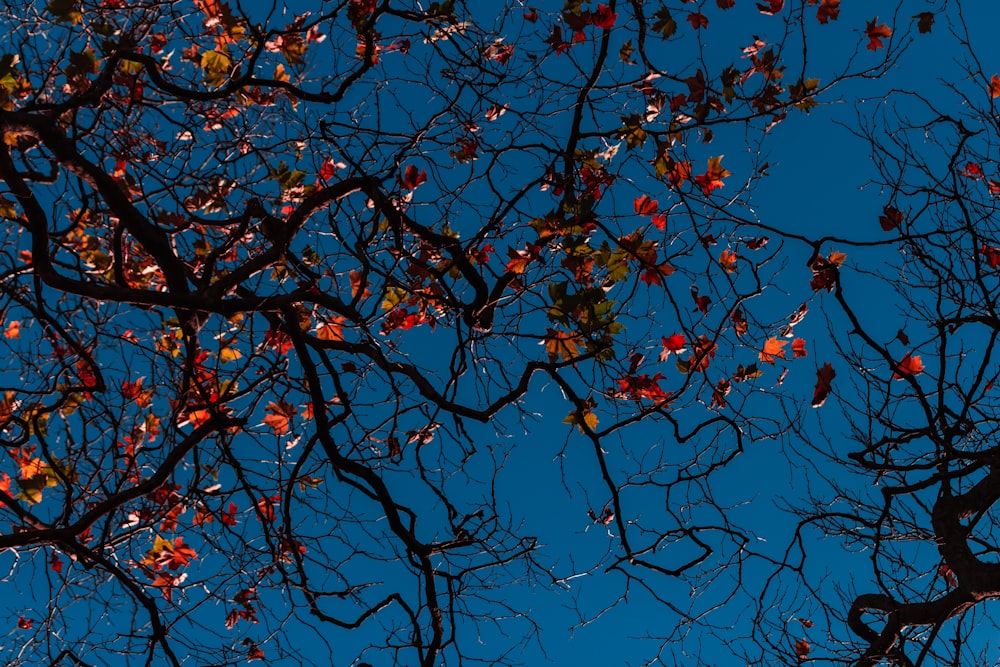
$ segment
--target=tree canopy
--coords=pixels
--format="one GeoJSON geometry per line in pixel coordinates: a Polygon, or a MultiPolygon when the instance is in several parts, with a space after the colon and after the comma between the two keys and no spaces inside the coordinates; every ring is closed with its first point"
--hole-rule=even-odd
{"type": "Polygon", "coordinates": [[[7,626],[0,658],[12,665],[238,665],[364,665],[567,664],[605,649],[622,664],[984,664],[990,659],[991,601],[1000,597],[1000,466],[997,438],[1000,271],[998,75],[989,69],[982,32],[998,13],[940,2],[842,3],[838,0],[719,0],[512,2],[377,0],[9,0],[0,11],[0,235],[0,439],[0,580],[7,626]]]}

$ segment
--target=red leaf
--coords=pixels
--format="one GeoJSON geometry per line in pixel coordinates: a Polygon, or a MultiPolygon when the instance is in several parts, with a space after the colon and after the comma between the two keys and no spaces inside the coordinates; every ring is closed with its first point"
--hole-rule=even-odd
{"type": "Polygon", "coordinates": [[[674,334],[668,337],[661,337],[662,345],[662,349],[659,356],[659,361],[663,362],[668,358],[671,353],[678,354],[684,353],[686,344],[682,334],[674,334]]]}
{"type": "Polygon", "coordinates": [[[618,16],[617,13],[613,13],[609,7],[605,5],[598,5],[597,10],[592,13],[591,18],[591,23],[596,27],[606,30],[610,30],[614,25],[618,16]]]}
{"type": "Polygon", "coordinates": [[[655,214],[651,216],[651,221],[656,228],[660,230],[664,230],[666,225],[666,216],[661,214],[655,214]]]}
{"type": "Polygon", "coordinates": [[[706,83],[703,72],[699,69],[695,75],[683,79],[684,83],[689,87],[688,100],[691,103],[698,103],[702,101],[705,95],[706,83]]]}
{"type": "Polygon", "coordinates": [[[706,371],[715,357],[718,346],[716,343],[705,335],[701,335],[697,340],[693,341],[693,355],[687,359],[688,371],[706,371]]]}
{"type": "Polygon", "coordinates": [[[278,329],[272,327],[265,333],[264,344],[268,348],[276,350],[281,355],[286,354],[293,346],[293,342],[288,334],[278,329]]]}
{"type": "Polygon", "coordinates": [[[270,497],[264,497],[263,495],[257,503],[257,507],[259,511],[258,520],[260,521],[275,522],[276,516],[275,507],[280,499],[280,495],[273,495],[270,497]]]}
{"type": "Polygon", "coordinates": [[[968,162],[965,166],[964,170],[960,173],[961,176],[975,180],[979,180],[983,178],[983,171],[981,167],[978,163],[968,162]]]}
{"type": "Polygon", "coordinates": [[[885,46],[881,39],[888,39],[892,34],[892,30],[885,24],[877,24],[878,18],[877,16],[872,20],[867,22],[866,29],[866,36],[870,39],[866,49],[874,51],[885,46]]]}
{"type": "Polygon", "coordinates": [[[725,398],[731,391],[731,384],[729,380],[724,378],[720,380],[714,388],[711,403],[712,407],[716,407],[722,409],[726,408],[727,404],[725,398]]]}
{"type": "Polygon", "coordinates": [[[938,575],[945,579],[948,586],[953,588],[958,586],[957,578],[951,569],[946,563],[942,563],[938,569],[938,575]]]}
{"type": "Polygon", "coordinates": [[[557,55],[560,55],[571,47],[570,43],[564,41],[562,37],[562,30],[560,26],[557,25],[552,27],[552,32],[548,38],[543,42],[550,45],[552,49],[556,51],[557,55]]]}
{"type": "Polygon", "coordinates": [[[719,8],[725,10],[729,9],[735,6],[735,0],[716,0],[716,3],[719,8]]]}
{"type": "Polygon", "coordinates": [[[643,374],[638,376],[625,376],[617,380],[622,394],[635,400],[639,400],[644,398],[652,400],[665,400],[669,398],[669,394],[663,391],[658,382],[665,379],[662,373],[658,373],[651,377],[647,374],[643,374]]]}
{"type": "Polygon", "coordinates": [[[436,321],[424,312],[410,313],[407,308],[397,307],[387,314],[381,328],[381,334],[386,335],[397,330],[408,330],[428,322],[433,330],[436,321]]]}
{"type": "Polygon", "coordinates": [[[634,199],[634,210],[639,215],[646,216],[650,216],[656,213],[658,209],[658,200],[651,200],[648,195],[643,194],[641,197],[634,199]]]}
{"type": "Polygon", "coordinates": [[[399,179],[401,186],[405,189],[414,190],[422,184],[427,181],[427,176],[426,171],[422,170],[418,172],[417,168],[413,165],[409,165],[405,168],[404,175],[399,179]]]}
{"type": "Polygon", "coordinates": [[[991,99],[994,98],[1000,97],[1000,76],[994,74],[991,78],[989,85],[989,92],[991,99]]]}
{"type": "Polygon", "coordinates": [[[817,11],[817,19],[820,24],[827,24],[829,20],[836,20],[839,18],[840,4],[840,0],[823,0],[817,11]]]}
{"type": "Polygon", "coordinates": [[[323,161],[318,174],[320,180],[324,182],[327,181],[333,177],[336,171],[340,166],[335,163],[331,158],[325,157],[323,161]]]}
{"type": "Polygon", "coordinates": [[[811,648],[808,642],[803,639],[797,640],[794,645],[794,649],[797,657],[800,660],[807,660],[811,648]]]}
{"type": "Polygon", "coordinates": [[[987,261],[991,268],[997,268],[1000,264],[1000,248],[989,246],[984,243],[981,248],[981,253],[986,257],[987,261]]]}
{"type": "Polygon", "coordinates": [[[829,259],[819,254],[809,265],[813,273],[813,277],[809,284],[815,292],[824,289],[831,292],[839,280],[839,269],[847,255],[835,251],[830,254],[829,259]]]}
{"type": "Polygon", "coordinates": [[[220,516],[220,522],[225,526],[235,526],[237,523],[236,514],[238,507],[236,504],[231,502],[228,507],[228,510],[220,516]]]}
{"type": "Polygon", "coordinates": [[[834,370],[828,361],[821,368],[817,370],[817,381],[814,390],[814,395],[811,404],[812,407],[817,408],[822,406],[830,393],[832,389],[832,382],[836,375],[834,370]]]}
{"type": "Polygon", "coordinates": [[[768,0],[767,4],[759,2],[757,3],[757,7],[760,13],[767,15],[774,15],[782,11],[784,4],[784,0],[768,0]]]}
{"type": "Polygon", "coordinates": [[[651,266],[644,271],[640,277],[643,282],[648,285],[663,285],[663,277],[669,276],[675,272],[674,267],[665,262],[657,265],[651,266]]]}
{"type": "Polygon", "coordinates": [[[686,19],[692,25],[694,29],[700,29],[704,27],[707,27],[709,22],[707,17],[700,12],[695,12],[693,13],[689,13],[686,19]]]}
{"type": "Polygon", "coordinates": [[[17,623],[17,626],[19,629],[28,630],[32,629],[34,620],[28,619],[21,615],[17,623]]]}
{"type": "Polygon", "coordinates": [[[805,347],[806,343],[804,339],[800,338],[794,339],[792,344],[793,358],[802,358],[807,356],[807,352],[805,347]]]}
{"type": "Polygon", "coordinates": [[[911,353],[907,353],[898,363],[896,369],[893,374],[893,379],[896,380],[902,379],[907,376],[913,376],[921,373],[925,369],[920,356],[911,356],[911,353]]]}
{"type": "Polygon", "coordinates": [[[694,301],[696,306],[694,310],[699,311],[703,313],[707,313],[709,305],[711,301],[710,297],[706,296],[699,296],[697,291],[692,291],[692,297],[694,301]]]}
{"type": "Polygon", "coordinates": [[[671,186],[675,188],[679,188],[687,181],[691,179],[692,171],[691,161],[683,160],[681,161],[671,161],[666,175],[671,186]]]}
{"type": "Polygon", "coordinates": [[[891,231],[899,227],[904,220],[904,214],[899,210],[893,207],[886,205],[883,210],[883,215],[879,216],[879,223],[884,231],[891,231]]]}

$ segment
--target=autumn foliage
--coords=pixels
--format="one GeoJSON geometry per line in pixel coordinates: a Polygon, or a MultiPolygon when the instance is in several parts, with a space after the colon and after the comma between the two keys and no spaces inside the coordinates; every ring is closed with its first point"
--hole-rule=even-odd
{"type": "MultiPolygon", "coordinates": [[[[917,455],[893,468],[889,446],[832,453],[817,489],[869,471],[940,470],[919,488],[941,483],[967,462],[955,439],[974,430],[972,407],[935,409],[957,354],[935,346],[954,329],[996,320],[992,313],[946,313],[890,341],[866,328],[856,283],[899,258],[888,282],[927,291],[952,283],[992,291],[1000,263],[1000,231],[980,229],[1000,188],[999,160],[965,134],[944,172],[910,189],[893,185],[857,217],[864,235],[773,217],[756,195],[789,173],[767,156],[786,131],[825,132],[852,83],[884,77],[941,13],[860,15],[838,0],[509,4],[356,0],[292,3],[281,9],[229,0],[55,0],[0,7],[0,205],[5,253],[1,253],[0,550],[11,558],[3,576],[9,639],[0,653],[9,664],[213,664],[512,664],[527,647],[565,645],[564,627],[614,616],[635,598],[642,622],[658,619],[643,657],[730,642],[715,619],[728,604],[761,605],[732,636],[754,638],[736,654],[768,665],[824,659],[893,659],[900,641],[861,622],[888,602],[839,598],[812,616],[843,621],[811,638],[763,605],[775,584],[814,574],[766,541],[767,524],[739,510],[775,488],[752,469],[780,451],[789,478],[816,464],[796,459],[806,431],[838,419],[866,422],[858,395],[915,404],[933,425],[913,426],[891,406],[878,412],[894,446],[929,437],[944,463],[917,455]],[[530,617],[535,598],[571,590],[583,579],[601,582],[565,622],[530,617]],[[979,213],[962,216],[935,209],[968,199],[979,213]],[[964,223],[949,230],[925,229],[932,214],[964,223]],[[918,194],[944,182],[953,190],[919,201],[918,194]]],[[[818,497],[768,501],[825,530],[849,510],[815,516],[818,497]]],[[[941,553],[940,580],[965,595],[969,556],[941,553]]],[[[923,535],[964,512],[985,493],[956,485],[956,504],[937,511],[923,535]]],[[[866,544],[900,528],[869,517],[836,534],[866,544]]],[[[998,95],[998,75],[974,77],[984,114],[998,95]]],[[[912,320],[934,309],[906,295],[897,310],[912,320]]],[[[982,393],[997,371],[984,361],[968,392],[982,393]]]]}

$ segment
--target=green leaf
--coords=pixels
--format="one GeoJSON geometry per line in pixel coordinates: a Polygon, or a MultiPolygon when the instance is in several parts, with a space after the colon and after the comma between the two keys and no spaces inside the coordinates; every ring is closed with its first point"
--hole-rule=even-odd
{"type": "Polygon", "coordinates": [[[789,91],[792,101],[796,102],[794,106],[801,111],[808,113],[817,105],[812,96],[818,88],[820,80],[816,78],[802,80],[789,86],[789,91]]]}
{"type": "Polygon", "coordinates": [[[218,86],[223,84],[225,80],[225,75],[228,74],[232,66],[232,60],[228,54],[220,51],[211,50],[207,50],[202,54],[201,61],[201,66],[205,74],[204,81],[211,85],[218,86]]]}
{"type": "Polygon", "coordinates": [[[618,130],[618,137],[626,140],[626,145],[628,149],[639,147],[643,145],[648,135],[642,127],[642,119],[640,115],[636,114],[622,117],[623,127],[618,130]]]}
{"type": "Polygon", "coordinates": [[[666,39],[674,35],[677,29],[677,25],[670,12],[665,6],[661,6],[661,9],[654,13],[654,18],[657,19],[652,26],[653,31],[660,33],[662,39],[666,39]]]}

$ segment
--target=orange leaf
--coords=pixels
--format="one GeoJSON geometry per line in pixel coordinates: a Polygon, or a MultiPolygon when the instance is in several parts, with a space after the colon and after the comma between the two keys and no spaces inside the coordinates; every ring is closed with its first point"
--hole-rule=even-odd
{"type": "Polygon", "coordinates": [[[343,339],[341,323],[346,319],[342,316],[332,316],[329,322],[322,322],[318,327],[316,333],[318,339],[329,341],[342,341],[343,339]]]}
{"type": "Polygon", "coordinates": [[[896,380],[902,379],[907,376],[913,376],[920,373],[925,369],[920,356],[911,356],[911,353],[907,353],[897,364],[897,369],[893,374],[893,379],[896,380]]]}
{"type": "Polygon", "coordinates": [[[513,248],[508,249],[508,254],[510,260],[504,269],[509,273],[520,274],[524,273],[529,263],[539,258],[541,250],[541,246],[527,244],[524,251],[513,248]]]}
{"type": "Polygon", "coordinates": [[[797,338],[792,342],[793,358],[799,358],[806,357],[807,353],[805,345],[806,343],[804,339],[800,338],[797,338]]]}
{"type": "Polygon", "coordinates": [[[990,80],[989,89],[990,97],[995,98],[1000,97],[1000,76],[994,74],[990,80]]]}
{"type": "Polygon", "coordinates": [[[152,389],[142,389],[142,383],[145,377],[140,377],[134,382],[130,382],[126,381],[122,383],[122,394],[123,398],[142,408],[149,406],[154,392],[152,389]]]}
{"type": "Polygon", "coordinates": [[[783,348],[787,343],[787,341],[772,337],[766,341],[763,349],[759,354],[759,359],[763,362],[773,365],[775,358],[785,358],[785,352],[783,348]]]}
{"type": "Polygon", "coordinates": [[[734,253],[727,249],[722,251],[719,258],[719,263],[727,272],[732,273],[736,272],[738,256],[734,253]]]}
{"type": "Polygon", "coordinates": [[[667,170],[666,174],[670,183],[674,188],[678,188],[691,178],[692,172],[692,167],[691,162],[686,160],[680,161],[675,161],[671,160],[667,170]]]}
{"type": "Polygon", "coordinates": [[[13,321],[9,323],[4,332],[4,336],[8,339],[16,339],[20,337],[20,329],[21,325],[20,321],[13,321]]]}
{"type": "Polygon", "coordinates": [[[544,342],[549,358],[550,362],[554,362],[560,357],[565,361],[570,361],[579,356],[579,345],[581,338],[579,334],[549,329],[544,342]]]}
{"type": "Polygon", "coordinates": [[[634,209],[637,214],[644,216],[650,216],[656,213],[658,208],[658,200],[651,200],[648,195],[643,194],[641,197],[634,199],[634,209]]]}
{"type": "Polygon", "coordinates": [[[266,408],[267,412],[271,413],[264,418],[264,423],[273,429],[275,435],[282,435],[288,432],[291,419],[296,415],[297,411],[296,406],[280,400],[276,403],[271,401],[266,408]]]}
{"type": "Polygon", "coordinates": [[[708,195],[714,190],[724,186],[722,179],[731,175],[729,171],[723,168],[721,164],[722,156],[708,158],[708,165],[706,173],[695,177],[695,182],[701,187],[704,194],[708,195]]]}
{"type": "Polygon", "coordinates": [[[687,360],[687,364],[689,371],[706,371],[715,355],[718,347],[716,343],[705,335],[701,335],[697,340],[693,341],[692,346],[693,355],[687,360]]]}
{"type": "Polygon", "coordinates": [[[273,495],[269,497],[262,496],[257,503],[257,508],[259,512],[257,517],[258,521],[274,522],[276,518],[275,506],[280,502],[280,495],[273,495]]]}
{"type": "Polygon", "coordinates": [[[808,642],[802,639],[795,642],[794,647],[795,653],[799,660],[807,660],[811,648],[808,642]]]}

